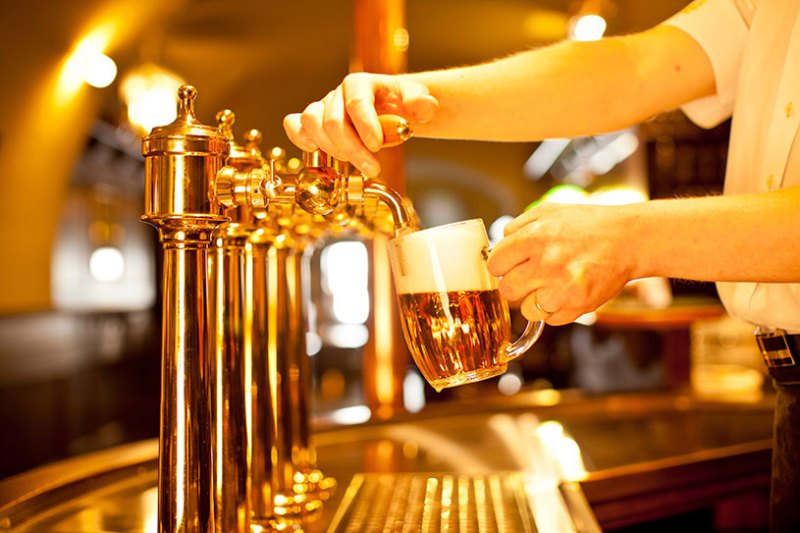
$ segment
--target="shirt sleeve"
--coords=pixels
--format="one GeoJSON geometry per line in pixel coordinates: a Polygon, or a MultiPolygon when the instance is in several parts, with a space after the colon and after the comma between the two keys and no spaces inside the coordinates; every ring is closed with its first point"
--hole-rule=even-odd
{"type": "Polygon", "coordinates": [[[716,94],[683,104],[682,109],[691,120],[701,127],[710,128],[719,124],[731,115],[736,95],[739,77],[739,72],[748,34],[749,21],[753,12],[752,2],[738,0],[695,0],[680,12],[662,23],[678,28],[689,34],[703,49],[711,62],[716,84],[716,94]]]}

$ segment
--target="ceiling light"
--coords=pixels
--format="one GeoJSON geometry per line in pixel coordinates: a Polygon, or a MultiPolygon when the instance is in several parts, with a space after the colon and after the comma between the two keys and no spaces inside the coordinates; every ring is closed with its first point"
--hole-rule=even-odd
{"type": "Polygon", "coordinates": [[[169,124],[174,120],[177,114],[177,99],[178,89],[184,82],[180,77],[164,69],[153,64],[145,64],[126,74],[120,85],[120,93],[122,101],[126,104],[129,123],[141,133],[149,133],[154,127],[169,124]]]}
{"type": "Polygon", "coordinates": [[[579,5],[578,9],[574,11],[569,23],[569,34],[570,38],[578,41],[594,41],[602,38],[607,28],[607,19],[615,13],[615,6],[613,2],[609,0],[583,0],[579,5]]]}
{"type": "Polygon", "coordinates": [[[595,41],[601,39],[606,29],[607,25],[605,20],[602,16],[595,14],[588,14],[577,17],[572,24],[570,34],[573,39],[579,41],[595,41]]]}
{"type": "Polygon", "coordinates": [[[104,88],[109,86],[115,80],[117,73],[117,67],[112,58],[102,53],[89,54],[84,58],[83,73],[84,81],[91,86],[98,88],[104,88]]]}

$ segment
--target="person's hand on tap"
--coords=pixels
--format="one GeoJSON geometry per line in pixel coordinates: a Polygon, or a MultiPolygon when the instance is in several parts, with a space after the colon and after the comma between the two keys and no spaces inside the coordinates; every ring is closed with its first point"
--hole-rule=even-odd
{"type": "Polygon", "coordinates": [[[397,115],[414,125],[424,123],[432,119],[438,109],[438,103],[425,85],[400,76],[360,73],[347,75],[338,87],[331,91],[323,98],[308,105],[303,112],[287,115],[284,120],[284,127],[290,140],[302,150],[309,152],[319,149],[342,161],[348,161],[369,177],[376,177],[380,172],[380,165],[374,154],[384,146],[384,136],[379,115],[397,115]]]}

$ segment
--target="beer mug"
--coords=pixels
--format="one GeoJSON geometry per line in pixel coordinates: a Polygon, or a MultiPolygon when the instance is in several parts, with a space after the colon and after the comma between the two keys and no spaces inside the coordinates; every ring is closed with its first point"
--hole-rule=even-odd
{"type": "Polygon", "coordinates": [[[501,296],[498,289],[499,280],[490,274],[486,264],[489,252],[488,237],[482,219],[472,219],[406,234],[393,238],[389,243],[389,252],[405,338],[416,364],[427,381],[437,390],[491,378],[506,371],[508,362],[520,356],[534,344],[543,330],[544,321],[529,322],[520,338],[512,343],[508,304],[501,296]]]}

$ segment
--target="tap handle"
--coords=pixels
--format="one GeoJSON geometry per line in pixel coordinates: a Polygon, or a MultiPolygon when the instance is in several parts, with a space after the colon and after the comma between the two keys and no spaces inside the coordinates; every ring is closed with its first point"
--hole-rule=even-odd
{"type": "Polygon", "coordinates": [[[230,109],[225,109],[218,112],[216,116],[219,131],[224,137],[230,141],[234,141],[233,125],[235,121],[235,115],[230,109]]]}
{"type": "Polygon", "coordinates": [[[383,132],[383,143],[382,147],[387,148],[397,146],[403,143],[411,137],[413,133],[411,126],[406,119],[398,115],[386,114],[377,116],[383,132]]]}

